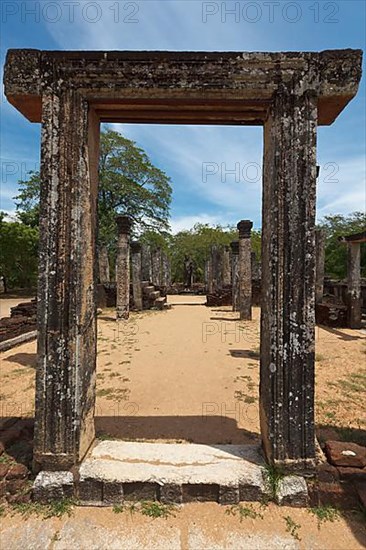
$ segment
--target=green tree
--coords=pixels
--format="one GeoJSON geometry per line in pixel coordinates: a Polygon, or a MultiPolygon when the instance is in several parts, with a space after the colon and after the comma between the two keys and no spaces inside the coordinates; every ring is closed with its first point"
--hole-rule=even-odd
{"type": "Polygon", "coordinates": [[[116,212],[130,216],[135,223],[135,233],[140,233],[144,231],[165,232],[169,229],[169,211],[171,200],[172,190],[169,177],[161,170],[153,165],[146,153],[134,143],[111,129],[106,129],[101,135],[99,174],[99,198],[98,203],[99,225],[99,239],[100,243],[109,245],[114,239],[116,234],[115,219],[116,212]]]}
{"type": "Polygon", "coordinates": [[[38,227],[39,223],[39,212],[40,190],[40,174],[36,171],[29,171],[29,180],[19,180],[18,185],[20,190],[19,194],[15,197],[16,202],[17,216],[22,223],[31,227],[38,227]]]}
{"type": "MultiPolygon", "coordinates": [[[[236,228],[232,226],[225,227],[218,225],[211,227],[207,224],[202,224],[198,223],[190,230],[182,231],[171,237],[171,241],[169,247],[172,266],[172,272],[173,280],[179,281],[183,281],[183,274],[184,256],[190,256],[195,266],[196,280],[203,282],[204,278],[205,262],[209,257],[212,245],[228,245],[233,241],[238,239],[238,232],[236,228]]],[[[260,231],[252,231],[252,247],[256,254],[258,260],[260,257],[260,231]]]]}
{"type": "Polygon", "coordinates": [[[6,278],[7,287],[26,288],[30,289],[36,287],[37,275],[38,253],[38,229],[24,224],[20,222],[5,222],[3,214],[0,219],[0,274],[6,278]]]}
{"type": "MultiPolygon", "coordinates": [[[[124,214],[130,216],[135,223],[134,231],[138,234],[145,230],[153,230],[158,233],[165,232],[169,229],[169,219],[172,190],[169,177],[161,170],[153,165],[146,153],[132,141],[127,139],[117,132],[107,128],[101,132],[99,171],[98,215],[99,221],[99,243],[110,247],[114,243],[116,236],[115,214],[124,214]]],[[[20,193],[16,198],[17,212],[18,218],[24,223],[35,228],[39,222],[40,172],[31,172],[28,181],[19,181],[20,193]]]]}
{"type": "MultiPolygon", "coordinates": [[[[325,262],[325,274],[333,278],[342,279],[347,276],[347,246],[343,243],[339,242],[338,238],[342,236],[358,233],[365,230],[366,226],[366,214],[361,212],[355,212],[346,216],[339,214],[325,216],[323,220],[319,223],[319,227],[324,228],[326,233],[325,262]]],[[[361,266],[362,276],[366,276],[366,247],[363,243],[361,246],[361,266]]]]}

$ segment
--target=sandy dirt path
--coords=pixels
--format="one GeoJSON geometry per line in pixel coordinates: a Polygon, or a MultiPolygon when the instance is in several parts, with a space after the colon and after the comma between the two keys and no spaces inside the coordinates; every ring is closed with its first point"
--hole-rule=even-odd
{"type": "MultiPolygon", "coordinates": [[[[133,314],[127,323],[116,324],[113,310],[106,310],[98,319],[98,340],[96,426],[98,433],[129,439],[193,441],[199,443],[242,443],[255,441],[259,435],[258,398],[259,370],[259,308],[253,308],[253,322],[239,322],[237,314],[226,308],[208,308],[202,305],[203,297],[185,296],[174,296],[168,298],[174,305],[167,311],[149,311],[133,314]],[[196,305],[183,305],[188,301],[196,305]]],[[[366,413],[365,409],[366,391],[366,347],[365,334],[361,331],[316,329],[316,419],[320,438],[352,439],[365,444],[366,413]]],[[[36,342],[30,342],[0,354],[1,402],[2,417],[32,414],[34,406],[34,377],[36,361],[36,342]]]]}

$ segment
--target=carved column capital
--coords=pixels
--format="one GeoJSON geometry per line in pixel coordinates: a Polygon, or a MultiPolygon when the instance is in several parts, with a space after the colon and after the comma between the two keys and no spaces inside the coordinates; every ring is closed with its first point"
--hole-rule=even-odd
{"type": "Polygon", "coordinates": [[[242,220],[238,222],[237,227],[237,228],[239,232],[239,239],[246,238],[250,238],[251,234],[251,230],[253,226],[253,222],[249,220],[242,220]]]}

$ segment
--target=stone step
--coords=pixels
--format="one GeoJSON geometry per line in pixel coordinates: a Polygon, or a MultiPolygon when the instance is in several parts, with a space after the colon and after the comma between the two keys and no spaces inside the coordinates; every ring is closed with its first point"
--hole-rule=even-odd
{"type": "MultiPolygon", "coordinates": [[[[172,503],[212,501],[230,505],[243,501],[262,501],[270,496],[270,489],[266,477],[265,463],[258,445],[221,445],[150,443],[115,441],[99,441],[84,460],[75,475],[66,471],[41,471],[35,481],[33,492],[34,500],[43,502],[73,496],[78,499],[80,505],[105,506],[131,501],[158,500],[164,503],[172,503]]],[[[303,478],[296,476],[286,476],[281,482],[279,504],[299,506],[307,504],[307,488],[303,478]]]]}
{"type": "Polygon", "coordinates": [[[154,304],[155,307],[162,310],[165,306],[167,301],[167,298],[163,296],[159,296],[155,301],[154,304]]]}
{"type": "Polygon", "coordinates": [[[150,282],[148,281],[142,281],[141,284],[142,289],[143,289],[150,286],[150,282]]]}
{"type": "Polygon", "coordinates": [[[160,296],[160,291],[156,290],[153,291],[148,293],[147,296],[148,300],[155,302],[160,296]]]}
{"type": "Polygon", "coordinates": [[[145,294],[149,294],[154,291],[155,291],[155,287],[153,285],[149,285],[144,287],[143,288],[143,293],[145,294]]]}

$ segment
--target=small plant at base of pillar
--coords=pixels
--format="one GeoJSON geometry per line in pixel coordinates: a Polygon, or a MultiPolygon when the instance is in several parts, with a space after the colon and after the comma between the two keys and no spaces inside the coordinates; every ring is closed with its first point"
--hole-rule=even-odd
{"type": "Polygon", "coordinates": [[[301,527],[301,525],[296,523],[291,517],[292,516],[283,516],[284,521],[285,519],[286,525],[286,531],[290,533],[293,538],[301,542],[301,538],[299,536],[298,532],[301,527]]]}

